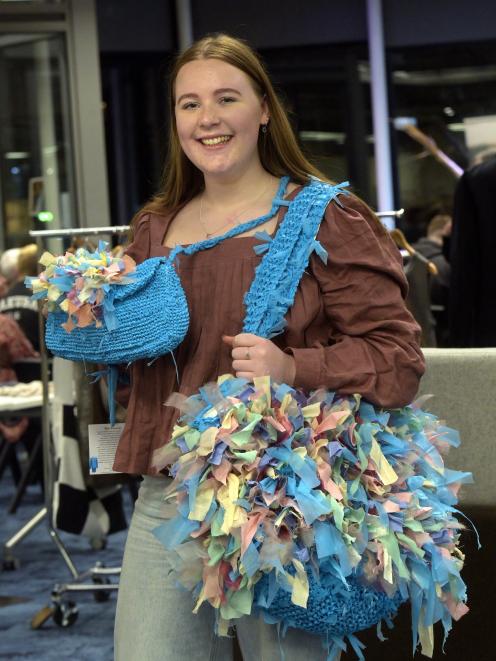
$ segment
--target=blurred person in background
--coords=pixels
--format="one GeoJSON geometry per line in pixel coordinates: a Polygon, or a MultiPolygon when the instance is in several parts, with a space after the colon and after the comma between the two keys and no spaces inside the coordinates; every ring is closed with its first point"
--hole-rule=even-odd
{"type": "Polygon", "coordinates": [[[33,276],[37,275],[38,253],[38,248],[36,244],[29,244],[18,250],[16,267],[12,267],[9,273],[15,276],[5,296],[0,301],[0,313],[7,314],[16,321],[36,351],[39,351],[38,305],[31,297],[32,292],[24,284],[25,276],[33,276]]]}
{"type": "MultiPolygon", "coordinates": [[[[19,361],[28,358],[33,358],[37,356],[31,344],[15,320],[6,314],[0,314],[0,385],[17,383],[17,376],[13,366],[19,361]]],[[[14,443],[18,441],[25,435],[30,422],[26,416],[20,417],[0,419],[0,435],[9,443],[14,443]]],[[[25,438],[29,443],[39,429],[39,425],[33,424],[31,436],[25,438]]]]}
{"type": "Polygon", "coordinates": [[[0,298],[6,295],[9,288],[17,279],[18,275],[18,258],[20,250],[19,248],[13,248],[7,250],[1,254],[0,259],[0,298]]]}
{"type": "Polygon", "coordinates": [[[419,239],[414,245],[414,249],[435,265],[437,269],[437,275],[429,274],[429,294],[431,310],[435,321],[436,346],[445,347],[449,345],[448,315],[450,274],[450,265],[445,255],[445,244],[451,235],[452,225],[452,216],[446,213],[436,213],[429,222],[426,236],[419,239]]]}
{"type": "Polygon", "coordinates": [[[463,174],[457,185],[454,200],[453,227],[450,250],[451,277],[450,282],[450,308],[449,312],[450,344],[455,347],[496,347],[496,278],[493,265],[496,253],[496,156],[493,151],[488,151],[486,160],[472,167],[463,174]]]}
{"type": "MultiPolygon", "coordinates": [[[[36,244],[29,244],[21,248],[8,251],[2,256],[1,264],[3,273],[10,285],[5,296],[0,299],[0,382],[28,382],[40,379],[38,303],[31,299],[31,291],[24,286],[24,277],[37,275],[38,249],[36,244]]],[[[0,421],[0,435],[9,443],[22,442],[28,453],[32,451],[41,429],[41,420],[34,418],[13,416],[0,421]]],[[[43,466],[40,458],[36,461],[31,479],[42,482],[43,466]]]]}
{"type": "Polygon", "coordinates": [[[0,273],[0,298],[4,297],[7,293],[8,289],[8,283],[5,277],[0,273]]]}

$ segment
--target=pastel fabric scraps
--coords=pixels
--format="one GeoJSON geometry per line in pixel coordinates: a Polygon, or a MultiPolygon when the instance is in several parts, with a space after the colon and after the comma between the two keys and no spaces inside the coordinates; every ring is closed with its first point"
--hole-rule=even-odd
{"type": "Polygon", "coordinates": [[[46,268],[38,277],[26,277],[25,284],[33,290],[33,299],[47,300],[49,312],[60,310],[67,313],[67,321],[62,325],[69,333],[76,327],[83,328],[94,324],[99,328],[104,322],[109,331],[115,329],[116,325],[111,293],[111,285],[125,285],[132,282],[132,278],[126,277],[135,271],[135,261],[127,255],[116,259],[109,250],[106,242],[100,241],[96,251],[90,251],[81,247],[74,253],[67,252],[60,256],[55,256],[48,252],[43,253],[39,263],[46,268]]]}
{"type": "Polygon", "coordinates": [[[174,569],[179,582],[193,592],[195,613],[205,600],[217,610],[217,633],[226,634],[230,621],[251,613],[260,613],[268,622],[318,633],[328,642],[330,658],[349,643],[361,659],[364,652],[354,633],[392,618],[403,601],[411,603],[414,650],[420,642],[424,654],[432,654],[433,625],[441,620],[447,636],[452,618],[466,611],[466,587],[459,573],[464,563],[458,540],[463,525],[455,518],[458,486],[471,480],[471,474],[445,469],[443,455],[449,447],[459,445],[458,434],[429,413],[413,405],[391,411],[377,408],[357,395],[345,398],[323,389],[306,393],[264,378],[250,382],[226,374],[191,397],[175,403],[181,407],[181,416],[170,443],[155,453],[156,470],[168,468],[174,479],[164,497],[177,505],[177,515],[154,531],[166,548],[178,551],[174,569]]]}

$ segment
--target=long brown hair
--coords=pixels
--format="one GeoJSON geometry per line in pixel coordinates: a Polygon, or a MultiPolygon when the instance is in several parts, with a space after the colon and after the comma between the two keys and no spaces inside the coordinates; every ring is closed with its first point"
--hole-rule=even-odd
{"type": "Polygon", "coordinates": [[[144,212],[163,213],[191,200],[202,190],[204,183],[202,172],[186,157],[181,147],[178,136],[175,117],[175,84],[178,73],[182,66],[191,61],[203,59],[218,59],[234,66],[247,75],[260,99],[265,98],[268,108],[270,120],[266,133],[260,132],[258,140],[258,151],[261,163],[265,170],[277,177],[288,175],[293,181],[302,185],[308,183],[310,175],[329,182],[327,177],[308,161],[299,146],[285,110],[275,91],[264,65],[257,53],[245,41],[220,33],[207,36],[197,41],[176,58],[170,73],[169,84],[169,148],[159,191],[144,206],[136,215],[135,219],[144,212]]]}

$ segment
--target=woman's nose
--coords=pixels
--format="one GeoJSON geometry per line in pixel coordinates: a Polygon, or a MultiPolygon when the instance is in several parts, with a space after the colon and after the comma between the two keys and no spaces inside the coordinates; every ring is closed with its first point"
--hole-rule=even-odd
{"type": "Polygon", "coordinates": [[[215,107],[209,104],[205,104],[201,109],[200,117],[199,121],[202,126],[208,126],[215,125],[219,123],[219,119],[218,114],[215,107]]]}

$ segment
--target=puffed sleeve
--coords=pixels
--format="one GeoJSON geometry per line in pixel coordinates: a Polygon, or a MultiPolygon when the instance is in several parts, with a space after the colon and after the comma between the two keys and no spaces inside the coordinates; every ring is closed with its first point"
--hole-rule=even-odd
{"type": "Polygon", "coordinates": [[[151,238],[150,221],[151,215],[146,213],[136,219],[135,223],[134,236],[132,241],[126,248],[125,253],[134,259],[134,261],[138,264],[142,262],[150,256],[150,248],[151,238]]]}
{"type": "Polygon", "coordinates": [[[425,366],[419,343],[420,329],[404,304],[408,285],[404,275],[401,257],[392,240],[379,224],[366,205],[357,198],[340,196],[342,207],[334,201],[329,204],[317,237],[328,253],[328,261],[325,265],[316,255],[312,256],[309,267],[312,274],[317,279],[329,325],[329,345],[287,349],[294,357],[296,366],[295,385],[309,389],[321,386],[346,394],[359,393],[374,404],[386,407],[399,407],[410,403],[415,396],[425,366]]]}

